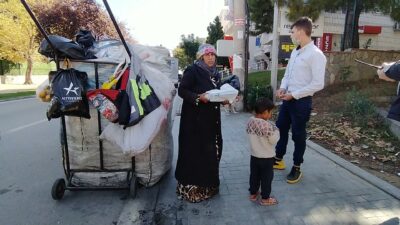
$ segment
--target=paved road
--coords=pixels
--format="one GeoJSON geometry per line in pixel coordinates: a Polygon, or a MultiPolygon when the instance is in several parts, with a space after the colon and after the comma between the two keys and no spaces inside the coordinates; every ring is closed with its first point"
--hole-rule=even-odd
{"type": "MultiPolygon", "coordinates": [[[[128,202],[121,215],[118,223],[127,225],[138,224],[150,224],[165,225],[169,224],[196,225],[212,224],[217,225],[267,225],[271,224],[296,225],[311,224],[315,225],[334,224],[375,224],[398,225],[400,214],[400,201],[345,169],[308,146],[305,156],[305,163],[303,167],[304,177],[300,183],[292,185],[287,184],[285,178],[290,168],[293,143],[289,144],[288,154],[284,157],[290,167],[283,171],[276,171],[272,189],[272,193],[279,201],[279,205],[267,207],[248,201],[249,157],[248,144],[245,132],[245,124],[250,115],[245,113],[233,114],[227,116],[223,113],[222,123],[224,146],[220,170],[220,177],[221,181],[220,194],[208,201],[194,204],[177,199],[175,192],[176,182],[173,175],[174,169],[167,174],[161,182],[152,188],[139,190],[137,199],[128,202]]],[[[178,132],[179,117],[177,117],[174,125],[175,153],[173,162],[175,167],[176,157],[176,140],[178,132]]],[[[350,170],[358,170],[354,165],[348,164],[350,170]]],[[[400,193],[396,188],[393,192],[400,193]]]]}
{"type": "Polygon", "coordinates": [[[85,224],[108,225],[115,224],[125,203],[126,191],[92,192],[72,192],[66,191],[64,198],[60,201],[53,200],[51,196],[51,188],[55,179],[64,177],[61,161],[61,153],[59,145],[59,119],[48,122],[44,115],[48,104],[40,103],[34,98],[20,100],[0,102],[0,130],[1,134],[0,145],[0,225],[76,225],[85,224]]]}

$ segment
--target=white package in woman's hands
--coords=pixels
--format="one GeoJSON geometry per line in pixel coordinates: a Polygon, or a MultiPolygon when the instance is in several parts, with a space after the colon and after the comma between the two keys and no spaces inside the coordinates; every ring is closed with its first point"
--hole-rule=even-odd
{"type": "Polygon", "coordinates": [[[231,103],[234,101],[238,94],[238,90],[237,90],[230,85],[228,84],[223,84],[220,89],[213,89],[209,91],[206,92],[207,95],[206,96],[209,100],[211,102],[222,102],[226,100],[227,100],[231,103]]]}

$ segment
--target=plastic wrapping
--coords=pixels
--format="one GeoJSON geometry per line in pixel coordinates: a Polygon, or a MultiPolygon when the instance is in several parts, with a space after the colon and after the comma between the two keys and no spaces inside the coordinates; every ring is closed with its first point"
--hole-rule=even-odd
{"type": "MultiPolygon", "coordinates": [[[[139,182],[146,186],[151,186],[158,182],[161,178],[171,167],[173,149],[172,132],[171,130],[175,113],[172,113],[172,100],[176,92],[171,77],[172,71],[166,60],[156,61],[158,60],[168,58],[166,55],[159,56],[161,50],[165,54],[169,51],[158,47],[155,48],[136,45],[132,47],[134,52],[141,52],[142,55],[139,54],[140,72],[145,74],[148,81],[153,88],[155,93],[160,100],[162,105],[148,115],[138,124],[123,130],[122,126],[111,123],[102,116],[101,121],[103,134],[111,127],[117,126],[118,132],[122,132],[124,135],[112,135],[113,138],[102,138],[104,169],[130,169],[132,165],[132,156],[135,156],[135,175],[139,178],[139,182]],[[124,152],[120,146],[115,143],[124,143],[117,139],[122,137],[126,141],[136,144],[142,142],[140,149],[130,149],[124,152]],[[140,136],[132,136],[127,129],[135,129],[136,133],[149,136],[147,140],[143,141],[140,136]],[[141,126],[151,127],[148,131],[144,131],[141,126]],[[136,51],[139,47],[142,51],[136,51]],[[157,51],[150,50],[157,49],[157,51]]],[[[67,136],[71,169],[99,169],[100,159],[98,120],[96,109],[92,108],[90,110],[91,119],[87,120],[73,117],[66,117],[66,122],[67,136]]],[[[110,45],[97,51],[98,61],[110,61],[118,64],[125,60],[126,53],[122,45],[114,41],[109,41],[110,45]],[[107,56],[106,58],[99,57],[100,55],[107,56]]],[[[83,174],[75,173],[73,182],[84,182],[87,178],[89,183],[97,184],[103,180],[108,180],[113,181],[120,178],[123,179],[127,177],[122,175],[116,174],[83,174]]],[[[87,73],[89,86],[92,89],[96,88],[95,83],[94,67],[93,63],[77,62],[71,62],[71,67],[87,73]]],[[[98,70],[99,78],[99,85],[105,82],[115,69],[117,65],[113,64],[99,63],[98,70]]],[[[94,46],[99,46],[97,42],[94,46]]]]}

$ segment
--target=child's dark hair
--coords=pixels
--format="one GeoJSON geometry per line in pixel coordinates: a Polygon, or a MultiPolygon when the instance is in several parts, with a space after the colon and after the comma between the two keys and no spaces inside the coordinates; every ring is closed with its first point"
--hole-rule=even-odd
{"type": "Polygon", "coordinates": [[[270,111],[275,107],[272,101],[268,98],[261,98],[256,101],[254,108],[256,114],[261,114],[265,111],[267,110],[270,111]]]}
{"type": "Polygon", "coordinates": [[[312,28],[312,20],[308,17],[301,17],[295,22],[291,25],[291,30],[294,27],[304,30],[307,36],[311,36],[312,28]]]}

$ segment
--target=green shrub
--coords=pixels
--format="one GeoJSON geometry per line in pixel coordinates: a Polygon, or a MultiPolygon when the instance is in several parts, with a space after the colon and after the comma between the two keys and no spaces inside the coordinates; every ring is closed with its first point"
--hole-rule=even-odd
{"type": "Polygon", "coordinates": [[[266,97],[272,100],[273,96],[273,90],[271,86],[269,84],[268,86],[264,85],[260,85],[257,83],[253,84],[255,85],[250,85],[248,86],[247,99],[247,107],[246,105],[247,111],[252,111],[254,107],[256,101],[260,98],[266,97]]]}
{"type": "Polygon", "coordinates": [[[344,115],[348,116],[354,121],[359,124],[359,125],[364,127],[367,126],[369,120],[374,118],[377,117],[377,112],[376,114],[375,108],[373,104],[366,96],[359,92],[353,87],[351,91],[346,95],[344,111],[343,110],[344,115]]]}
{"type": "Polygon", "coordinates": [[[350,66],[343,66],[345,67],[341,67],[339,71],[339,80],[343,82],[346,82],[352,73],[351,68],[350,70],[350,66]]]}

